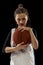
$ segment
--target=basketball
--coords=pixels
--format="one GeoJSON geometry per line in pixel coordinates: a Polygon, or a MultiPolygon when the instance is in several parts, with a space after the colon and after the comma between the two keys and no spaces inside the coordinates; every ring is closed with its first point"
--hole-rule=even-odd
{"type": "Polygon", "coordinates": [[[28,44],[26,43],[30,44],[31,40],[30,34],[29,31],[24,30],[22,33],[21,30],[16,29],[13,35],[13,41],[16,45],[22,42],[24,42],[24,44],[28,44]]]}

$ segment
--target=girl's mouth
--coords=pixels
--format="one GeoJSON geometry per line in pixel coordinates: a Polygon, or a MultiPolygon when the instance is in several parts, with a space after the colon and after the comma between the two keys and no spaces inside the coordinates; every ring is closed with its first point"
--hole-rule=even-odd
{"type": "Polygon", "coordinates": [[[21,23],[20,25],[23,26],[25,24],[21,23]]]}

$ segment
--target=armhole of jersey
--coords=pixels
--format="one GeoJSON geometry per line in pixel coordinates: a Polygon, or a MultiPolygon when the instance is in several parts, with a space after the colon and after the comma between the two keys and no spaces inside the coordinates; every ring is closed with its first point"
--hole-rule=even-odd
{"type": "Polygon", "coordinates": [[[37,32],[34,28],[33,31],[34,35],[35,33],[36,39],[37,37],[37,32]]]}
{"type": "Polygon", "coordinates": [[[14,45],[13,42],[14,44],[13,39],[13,33],[15,32],[15,28],[14,28],[12,29],[11,30],[11,43],[10,41],[11,46],[15,46],[14,45]]]}

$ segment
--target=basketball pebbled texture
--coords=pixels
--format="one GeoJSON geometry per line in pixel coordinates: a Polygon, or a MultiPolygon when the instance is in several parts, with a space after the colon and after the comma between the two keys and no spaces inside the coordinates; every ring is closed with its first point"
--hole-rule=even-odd
{"type": "Polygon", "coordinates": [[[24,30],[22,33],[21,30],[16,29],[13,35],[13,41],[16,45],[22,42],[24,42],[24,44],[28,44],[26,43],[30,44],[31,42],[31,37],[29,31],[24,30]]]}

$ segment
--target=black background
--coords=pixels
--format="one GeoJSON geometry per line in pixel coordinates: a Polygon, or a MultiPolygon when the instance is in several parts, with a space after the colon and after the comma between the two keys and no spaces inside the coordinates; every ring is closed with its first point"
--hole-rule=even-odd
{"type": "Polygon", "coordinates": [[[2,48],[5,40],[8,34],[11,29],[11,28],[15,27],[16,24],[14,18],[13,14],[15,9],[17,8],[18,4],[22,3],[23,4],[25,8],[27,8],[30,14],[31,24],[31,26],[35,29],[36,29],[39,43],[39,49],[38,50],[34,50],[35,52],[35,57],[36,65],[43,65],[42,62],[42,50],[43,52],[42,45],[43,47],[42,38],[42,29],[43,31],[42,25],[43,27],[42,22],[42,2],[40,1],[26,0],[16,0],[12,1],[14,0],[10,1],[4,1],[4,0],[0,2],[0,62],[1,64],[0,65],[7,65],[5,64],[9,65],[9,59],[10,61],[9,56],[9,54],[3,54],[2,52],[2,48]]]}

